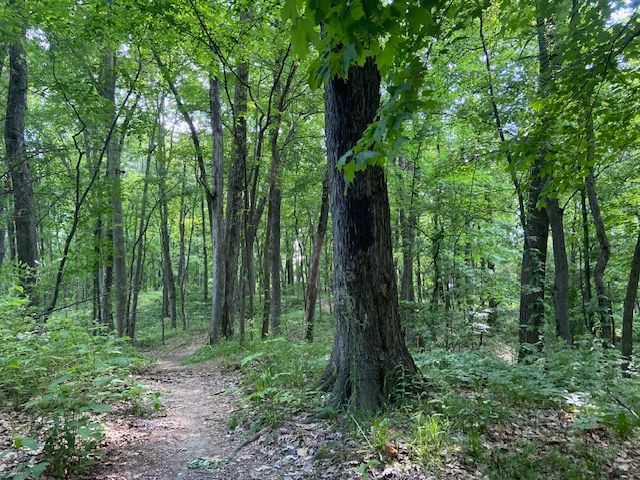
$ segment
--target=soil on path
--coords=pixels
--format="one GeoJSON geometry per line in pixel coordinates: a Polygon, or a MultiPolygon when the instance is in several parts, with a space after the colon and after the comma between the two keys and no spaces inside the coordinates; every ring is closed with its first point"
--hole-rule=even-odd
{"type": "Polygon", "coordinates": [[[101,480],[144,480],[207,479],[216,478],[209,470],[197,467],[211,467],[228,461],[242,440],[241,432],[230,432],[227,425],[228,418],[238,406],[234,388],[238,380],[237,374],[217,362],[194,365],[181,365],[181,360],[195,351],[199,345],[195,343],[178,348],[161,358],[139,376],[139,380],[153,391],[161,393],[162,409],[157,413],[144,416],[126,415],[111,415],[106,422],[106,455],[100,460],[98,468],[86,473],[83,478],[101,480]]]}

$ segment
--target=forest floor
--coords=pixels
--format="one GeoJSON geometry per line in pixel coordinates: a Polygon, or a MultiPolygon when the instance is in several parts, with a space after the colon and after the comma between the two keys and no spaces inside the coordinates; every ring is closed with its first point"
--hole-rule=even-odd
{"type": "MultiPolygon", "coordinates": [[[[480,446],[493,456],[513,455],[512,462],[479,461],[458,447],[443,451],[441,460],[428,469],[417,464],[410,453],[411,445],[397,443],[392,458],[372,454],[371,445],[345,427],[343,418],[321,419],[309,414],[293,415],[273,427],[267,426],[256,432],[232,420],[243,409],[243,393],[239,368],[225,361],[225,357],[194,364],[183,363],[206,342],[200,337],[171,339],[153,364],[139,374],[139,380],[153,390],[161,393],[162,409],[153,413],[116,411],[108,416],[105,453],[96,467],[85,472],[79,479],[88,480],[262,479],[266,480],[339,479],[400,479],[407,480],[445,478],[467,480],[489,478],[504,469],[499,478],[548,478],[519,472],[544,459],[551,459],[549,476],[562,456],[562,470],[574,471],[563,463],[573,463],[575,434],[570,427],[570,417],[560,410],[542,410],[526,413],[515,422],[492,426],[480,446]]],[[[640,453],[638,445],[633,440],[616,445],[620,448],[609,461],[592,459],[603,478],[638,479],[640,453]]],[[[597,448],[604,446],[612,439],[603,432],[595,430],[580,441],[590,452],[587,456],[591,458],[597,448]]],[[[562,478],[585,478],[579,473],[562,478]]]]}
{"type": "Polygon", "coordinates": [[[346,459],[345,453],[353,449],[347,436],[325,424],[320,424],[307,417],[297,417],[275,429],[265,428],[256,433],[247,431],[240,426],[230,429],[229,424],[233,414],[239,410],[241,401],[238,390],[239,375],[238,370],[225,365],[223,359],[183,366],[182,361],[203,345],[204,339],[195,339],[186,344],[173,345],[139,375],[138,379],[152,390],[161,393],[162,406],[158,412],[145,414],[114,411],[106,420],[106,440],[104,455],[97,466],[83,473],[78,479],[113,480],[242,479],[282,479],[315,478],[320,479],[353,478],[359,475],[346,472],[361,462],[346,459]]]}

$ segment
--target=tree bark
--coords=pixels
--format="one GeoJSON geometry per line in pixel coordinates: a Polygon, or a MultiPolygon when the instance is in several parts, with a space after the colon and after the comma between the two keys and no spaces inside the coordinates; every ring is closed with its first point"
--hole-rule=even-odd
{"type": "MultiPolygon", "coordinates": [[[[549,219],[544,209],[539,206],[543,193],[545,182],[543,175],[546,151],[544,147],[540,147],[540,152],[536,157],[530,172],[530,179],[529,196],[526,206],[525,222],[523,226],[524,236],[523,256],[521,270],[521,292],[520,296],[519,335],[520,348],[519,356],[522,360],[528,352],[524,345],[534,345],[541,349],[540,338],[540,328],[544,320],[544,298],[547,248],[549,228],[549,219]]],[[[547,96],[552,84],[552,77],[548,38],[546,30],[547,22],[544,16],[544,12],[538,11],[536,21],[536,29],[539,51],[539,67],[538,90],[541,96],[547,96]]],[[[547,119],[542,119],[542,131],[546,130],[547,119]]]]}
{"type": "Polygon", "coordinates": [[[265,227],[265,239],[263,249],[263,313],[261,334],[261,338],[266,338],[269,332],[271,305],[271,270],[269,261],[270,259],[271,237],[270,228],[272,223],[271,218],[273,214],[273,210],[269,207],[267,215],[267,221],[265,227]]]}
{"type": "Polygon", "coordinates": [[[155,124],[150,138],[145,167],[145,173],[143,183],[143,187],[139,223],[136,241],[134,248],[136,252],[136,261],[132,295],[132,303],[128,325],[128,335],[133,341],[135,337],[137,314],[137,309],[139,294],[142,282],[144,245],[144,239],[146,231],[148,192],[150,173],[151,160],[155,146],[156,139],[155,136],[155,126],[158,122],[161,107],[159,106],[155,124]]]}
{"type": "Polygon", "coordinates": [[[210,111],[212,131],[212,179],[213,183],[212,194],[211,228],[212,276],[211,293],[212,303],[209,330],[209,340],[212,345],[216,343],[222,319],[223,303],[225,293],[225,266],[224,255],[225,247],[224,236],[225,232],[223,206],[224,159],[223,136],[223,129],[221,116],[220,95],[220,87],[219,80],[211,76],[209,82],[210,111]]]}
{"type": "MultiPolygon", "coordinates": [[[[37,221],[33,193],[32,180],[26,152],[24,124],[27,99],[27,83],[28,79],[26,54],[20,40],[9,47],[9,78],[5,122],[5,140],[6,156],[12,184],[14,201],[14,215],[15,235],[17,259],[20,265],[20,282],[27,294],[33,296],[36,279],[36,269],[39,258],[36,225],[37,221]]],[[[20,37],[26,36],[24,28],[20,37]]],[[[36,300],[31,298],[32,303],[36,300]]]]}
{"type": "Polygon", "coordinates": [[[585,189],[581,189],[581,211],[582,217],[583,239],[584,275],[584,287],[583,312],[586,326],[590,332],[595,333],[594,330],[595,326],[593,320],[592,301],[591,268],[591,254],[589,228],[585,189]]]}
{"type": "Polygon", "coordinates": [[[625,371],[632,359],[633,341],[633,319],[638,287],[640,276],[640,232],[639,232],[630,268],[630,272],[624,302],[622,325],[622,352],[623,362],[622,366],[625,371]]]}
{"type": "Polygon", "coordinates": [[[177,298],[175,280],[171,258],[170,248],[171,242],[168,221],[168,190],[166,187],[166,179],[168,171],[168,162],[166,157],[164,137],[164,129],[161,117],[158,127],[158,153],[156,156],[156,169],[158,177],[158,186],[160,201],[159,209],[160,217],[160,230],[162,257],[162,271],[163,289],[166,289],[166,297],[167,301],[166,305],[172,328],[176,328],[177,324],[177,298]]]}
{"type": "Polygon", "coordinates": [[[555,271],[554,302],[557,334],[562,338],[570,345],[572,342],[569,313],[569,269],[565,243],[564,224],[563,220],[564,212],[560,206],[557,199],[553,198],[547,201],[546,209],[551,229],[553,242],[553,250],[555,271]]]}
{"type": "Polygon", "coordinates": [[[232,151],[232,163],[229,174],[227,197],[227,207],[225,223],[225,287],[221,323],[221,333],[227,338],[232,337],[235,304],[238,262],[240,241],[240,227],[241,223],[240,212],[242,204],[243,184],[243,176],[246,168],[247,146],[247,125],[246,121],[247,105],[247,87],[249,76],[248,64],[242,63],[236,69],[237,77],[234,94],[234,120],[233,133],[234,139],[232,151]]]}
{"type": "MultiPolygon", "coordinates": [[[[123,215],[121,193],[121,160],[120,141],[117,135],[113,134],[108,138],[107,155],[107,178],[109,182],[112,214],[112,221],[111,226],[113,246],[112,251],[112,261],[115,285],[115,317],[116,329],[118,336],[123,336],[127,329],[126,311],[127,307],[127,277],[125,261],[125,239],[123,223],[123,215]]],[[[110,129],[116,118],[115,93],[116,88],[115,57],[114,52],[106,52],[103,56],[103,70],[104,82],[102,95],[107,102],[108,113],[106,126],[110,129]]]]}
{"type": "Polygon", "coordinates": [[[322,192],[320,214],[312,253],[311,262],[307,283],[307,287],[305,299],[305,310],[306,340],[310,342],[313,341],[315,307],[318,290],[320,263],[320,257],[327,229],[329,205],[328,194],[328,172],[324,177],[322,185],[322,192]]]}
{"type": "MultiPolygon", "coordinates": [[[[402,241],[402,269],[400,295],[400,300],[412,302],[415,300],[415,295],[413,281],[413,269],[416,217],[414,203],[415,191],[416,169],[415,165],[408,165],[405,159],[402,156],[399,160],[399,166],[404,171],[409,170],[411,174],[411,179],[410,190],[408,198],[401,189],[401,199],[406,208],[400,208],[400,226],[402,241]]],[[[403,184],[403,178],[399,183],[403,184]]]]}
{"type": "MultiPolygon", "coordinates": [[[[604,280],[604,273],[610,257],[610,248],[601,212],[595,185],[595,178],[591,169],[586,179],[586,189],[599,247],[594,277],[600,317],[601,331],[602,338],[615,344],[615,329],[613,323],[612,307],[611,303],[604,280]]],[[[585,111],[585,118],[587,142],[587,161],[588,165],[594,165],[595,161],[595,156],[596,140],[593,125],[593,119],[590,105],[587,105],[585,111]]]]}
{"type": "Polygon", "coordinates": [[[281,310],[281,299],[282,295],[281,286],[281,215],[282,192],[279,177],[281,157],[278,147],[278,138],[280,126],[280,114],[274,122],[271,138],[271,150],[272,160],[270,176],[271,176],[271,184],[269,194],[269,208],[271,211],[270,219],[271,223],[270,228],[270,238],[269,261],[268,267],[271,271],[270,275],[271,279],[271,296],[270,311],[271,331],[272,335],[278,335],[280,332],[281,310]]]}
{"type": "Polygon", "coordinates": [[[346,187],[343,173],[336,168],[339,158],[355,145],[375,116],[380,100],[380,76],[373,59],[368,59],[362,67],[350,67],[347,80],[333,78],[325,87],[325,122],[334,242],[334,289],[336,328],[333,351],[323,379],[323,385],[331,391],[329,404],[348,404],[352,409],[370,411],[379,407],[384,403],[386,391],[400,368],[414,374],[417,369],[405,345],[400,329],[395,269],[392,255],[390,213],[384,169],[376,166],[357,173],[352,183],[346,187]]]}
{"type": "Polygon", "coordinates": [[[201,239],[203,258],[203,302],[207,303],[209,295],[209,282],[208,261],[209,263],[207,246],[208,240],[207,231],[210,231],[210,221],[207,221],[205,214],[204,200],[201,196],[200,202],[201,224],[201,239]]]}
{"type": "Polygon", "coordinates": [[[182,320],[182,324],[183,330],[186,330],[186,324],[187,324],[185,303],[186,289],[186,241],[186,236],[185,225],[187,213],[186,198],[186,161],[184,161],[181,182],[181,187],[178,228],[179,226],[179,251],[178,274],[178,279],[180,302],[180,313],[182,320]]]}

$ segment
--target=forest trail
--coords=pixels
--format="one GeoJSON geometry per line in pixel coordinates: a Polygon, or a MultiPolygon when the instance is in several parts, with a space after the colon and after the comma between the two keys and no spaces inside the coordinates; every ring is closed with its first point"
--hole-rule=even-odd
{"type": "Polygon", "coordinates": [[[194,365],[181,365],[182,359],[191,354],[200,346],[201,342],[187,345],[164,355],[139,376],[139,380],[153,390],[161,393],[162,408],[160,412],[143,416],[129,415],[112,415],[107,422],[107,451],[98,468],[85,474],[83,478],[110,480],[158,480],[223,478],[216,476],[214,471],[206,469],[227,462],[242,439],[227,428],[227,420],[236,407],[236,398],[232,391],[237,382],[237,376],[219,362],[211,362],[194,365]]]}

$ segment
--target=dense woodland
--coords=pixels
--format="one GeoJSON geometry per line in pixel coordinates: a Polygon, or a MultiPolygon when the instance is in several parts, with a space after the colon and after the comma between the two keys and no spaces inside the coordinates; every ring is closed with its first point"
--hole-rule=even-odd
{"type": "MultiPolygon", "coordinates": [[[[222,2],[207,0],[6,0],[0,3],[0,413],[0,478],[130,478],[170,461],[156,478],[173,478],[181,468],[198,478],[538,478],[639,478],[640,384],[633,346],[639,340],[640,214],[640,4],[635,0],[269,0],[222,2]],[[233,436],[223,459],[204,453],[155,460],[141,449],[145,465],[111,474],[99,452],[118,459],[111,434],[122,417],[139,419],[174,411],[178,396],[163,387],[187,376],[207,406],[218,395],[237,406],[218,412],[227,422],[210,428],[208,440],[233,436]],[[324,439],[292,450],[297,474],[257,449],[280,429],[294,429],[311,420],[324,439]],[[203,368],[225,385],[214,392],[194,377],[203,368]],[[174,370],[162,369],[167,360],[177,358],[174,370]]],[[[120,449],[137,450],[135,440],[120,449]]]]}

